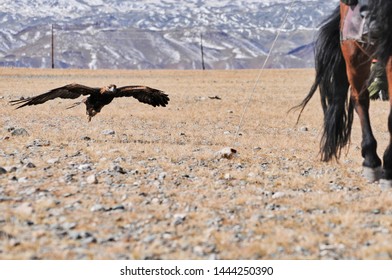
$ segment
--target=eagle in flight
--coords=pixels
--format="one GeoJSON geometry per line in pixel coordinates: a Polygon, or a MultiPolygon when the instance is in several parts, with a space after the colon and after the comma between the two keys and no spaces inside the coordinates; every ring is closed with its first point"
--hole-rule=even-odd
{"type": "Polygon", "coordinates": [[[17,109],[22,107],[41,104],[56,98],[69,99],[75,99],[83,95],[88,97],[79,102],[75,103],[66,109],[72,108],[84,102],[86,106],[86,112],[89,121],[98,113],[99,113],[104,106],[109,104],[114,98],[121,97],[134,97],[140,102],[155,106],[161,106],[165,107],[170,99],[163,91],[145,86],[126,86],[117,88],[116,85],[111,84],[111,85],[100,88],[93,88],[78,84],[71,84],[51,90],[50,91],[37,96],[10,101],[11,105],[19,105],[17,109]]]}

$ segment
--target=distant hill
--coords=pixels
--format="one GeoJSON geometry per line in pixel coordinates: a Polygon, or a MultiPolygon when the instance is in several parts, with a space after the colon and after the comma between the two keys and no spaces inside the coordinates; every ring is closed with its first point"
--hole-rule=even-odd
{"type": "MultiPolygon", "coordinates": [[[[54,26],[55,68],[69,68],[150,69],[160,68],[171,69],[201,69],[201,57],[200,44],[202,35],[205,65],[207,69],[228,69],[259,68],[263,63],[279,28],[289,8],[290,0],[263,1],[247,0],[223,0],[218,1],[198,0],[171,0],[159,1],[155,0],[135,1],[111,0],[3,0],[0,16],[0,67],[24,67],[47,68],[51,67],[51,27],[54,26]]],[[[313,52],[312,43],[317,29],[323,19],[334,10],[339,1],[304,1],[296,1],[267,66],[269,68],[300,68],[313,66],[313,52]]]]}

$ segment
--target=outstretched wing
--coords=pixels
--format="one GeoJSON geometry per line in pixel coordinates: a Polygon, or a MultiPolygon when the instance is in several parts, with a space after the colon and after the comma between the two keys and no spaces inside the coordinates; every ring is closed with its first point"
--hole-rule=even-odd
{"type": "Polygon", "coordinates": [[[89,95],[99,93],[99,88],[93,88],[78,84],[70,84],[65,86],[53,89],[48,92],[34,97],[24,98],[17,100],[9,101],[13,105],[20,105],[17,109],[25,106],[36,105],[41,104],[47,101],[57,98],[69,99],[73,99],[77,98],[82,95],[89,95]]]}
{"type": "Polygon", "coordinates": [[[138,101],[154,106],[154,107],[159,106],[165,107],[170,99],[167,94],[160,90],[144,86],[127,86],[123,87],[120,87],[112,94],[116,97],[135,97],[138,101]]]}

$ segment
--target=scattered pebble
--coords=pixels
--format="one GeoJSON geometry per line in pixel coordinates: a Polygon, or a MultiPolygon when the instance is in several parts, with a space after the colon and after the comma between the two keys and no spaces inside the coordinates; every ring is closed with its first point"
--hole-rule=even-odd
{"type": "Polygon", "coordinates": [[[36,165],[30,162],[26,164],[25,167],[28,168],[36,168],[36,165]]]}
{"type": "Polygon", "coordinates": [[[229,147],[227,147],[215,153],[215,156],[219,158],[231,159],[237,154],[237,150],[234,149],[229,147]]]}
{"type": "Polygon", "coordinates": [[[11,135],[14,136],[29,136],[29,134],[26,129],[22,128],[19,128],[12,130],[11,135]]]}
{"type": "Polygon", "coordinates": [[[101,133],[101,134],[106,135],[115,135],[116,134],[114,130],[108,130],[110,129],[106,130],[103,130],[101,133]]]}
{"type": "Polygon", "coordinates": [[[98,182],[98,180],[95,174],[91,174],[93,175],[88,176],[86,180],[87,183],[90,184],[97,184],[98,182]]]}
{"type": "Polygon", "coordinates": [[[67,230],[71,230],[76,228],[77,224],[78,223],[72,222],[66,222],[68,223],[63,223],[61,226],[62,229],[67,230]]]}
{"type": "Polygon", "coordinates": [[[51,164],[56,164],[60,163],[60,159],[58,158],[52,158],[46,161],[48,162],[46,163],[51,164]]]}
{"type": "Polygon", "coordinates": [[[27,183],[28,181],[27,177],[20,177],[22,178],[18,178],[18,183],[27,183]]]}
{"type": "Polygon", "coordinates": [[[34,210],[33,211],[32,204],[30,203],[26,202],[21,204],[15,208],[14,209],[14,213],[25,216],[31,216],[34,210]]]}
{"type": "Polygon", "coordinates": [[[285,197],[287,195],[283,192],[277,192],[273,194],[272,197],[273,199],[277,199],[285,197]]]}
{"type": "Polygon", "coordinates": [[[127,174],[127,171],[120,166],[119,165],[115,165],[113,168],[113,171],[117,172],[121,174],[127,174]]]}
{"type": "Polygon", "coordinates": [[[301,126],[300,131],[305,132],[309,131],[310,130],[306,127],[302,127],[301,126]]]}
{"type": "Polygon", "coordinates": [[[85,172],[86,171],[91,171],[92,169],[92,164],[88,163],[84,164],[82,164],[78,166],[78,169],[85,172]]]}
{"type": "Polygon", "coordinates": [[[104,206],[100,204],[95,204],[97,205],[92,206],[90,209],[91,212],[95,212],[104,211],[105,209],[105,207],[104,206]]]}
{"type": "Polygon", "coordinates": [[[7,170],[5,169],[6,168],[0,167],[0,175],[6,174],[7,172],[7,170]]]}
{"type": "Polygon", "coordinates": [[[51,145],[50,141],[46,140],[39,139],[35,139],[30,145],[27,146],[30,147],[44,147],[49,146],[51,145]]]}
{"type": "Polygon", "coordinates": [[[184,223],[186,219],[187,215],[185,214],[175,214],[173,218],[173,225],[176,226],[184,223]]]}

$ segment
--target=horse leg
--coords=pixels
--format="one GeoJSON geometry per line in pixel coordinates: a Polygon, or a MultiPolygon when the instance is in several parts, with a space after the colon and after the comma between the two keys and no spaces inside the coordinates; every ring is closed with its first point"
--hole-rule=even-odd
{"type": "Polygon", "coordinates": [[[386,72],[388,80],[388,90],[390,106],[390,111],[388,119],[388,128],[390,135],[389,145],[384,153],[383,159],[384,163],[383,162],[384,173],[383,180],[380,181],[381,188],[392,188],[392,59],[391,57],[386,65],[386,72]]]}
{"type": "MultiPolygon", "coordinates": [[[[368,91],[366,87],[366,83],[370,70],[370,60],[364,52],[358,47],[354,41],[343,41],[341,44],[342,51],[345,59],[348,79],[351,86],[351,93],[350,100],[354,106],[356,112],[359,118],[362,132],[362,139],[361,148],[363,160],[364,176],[371,182],[378,181],[382,175],[381,164],[381,160],[377,154],[377,142],[373,134],[370,122],[369,111],[370,100],[368,91]]],[[[392,156],[391,158],[391,165],[392,163],[392,156]]]]}

